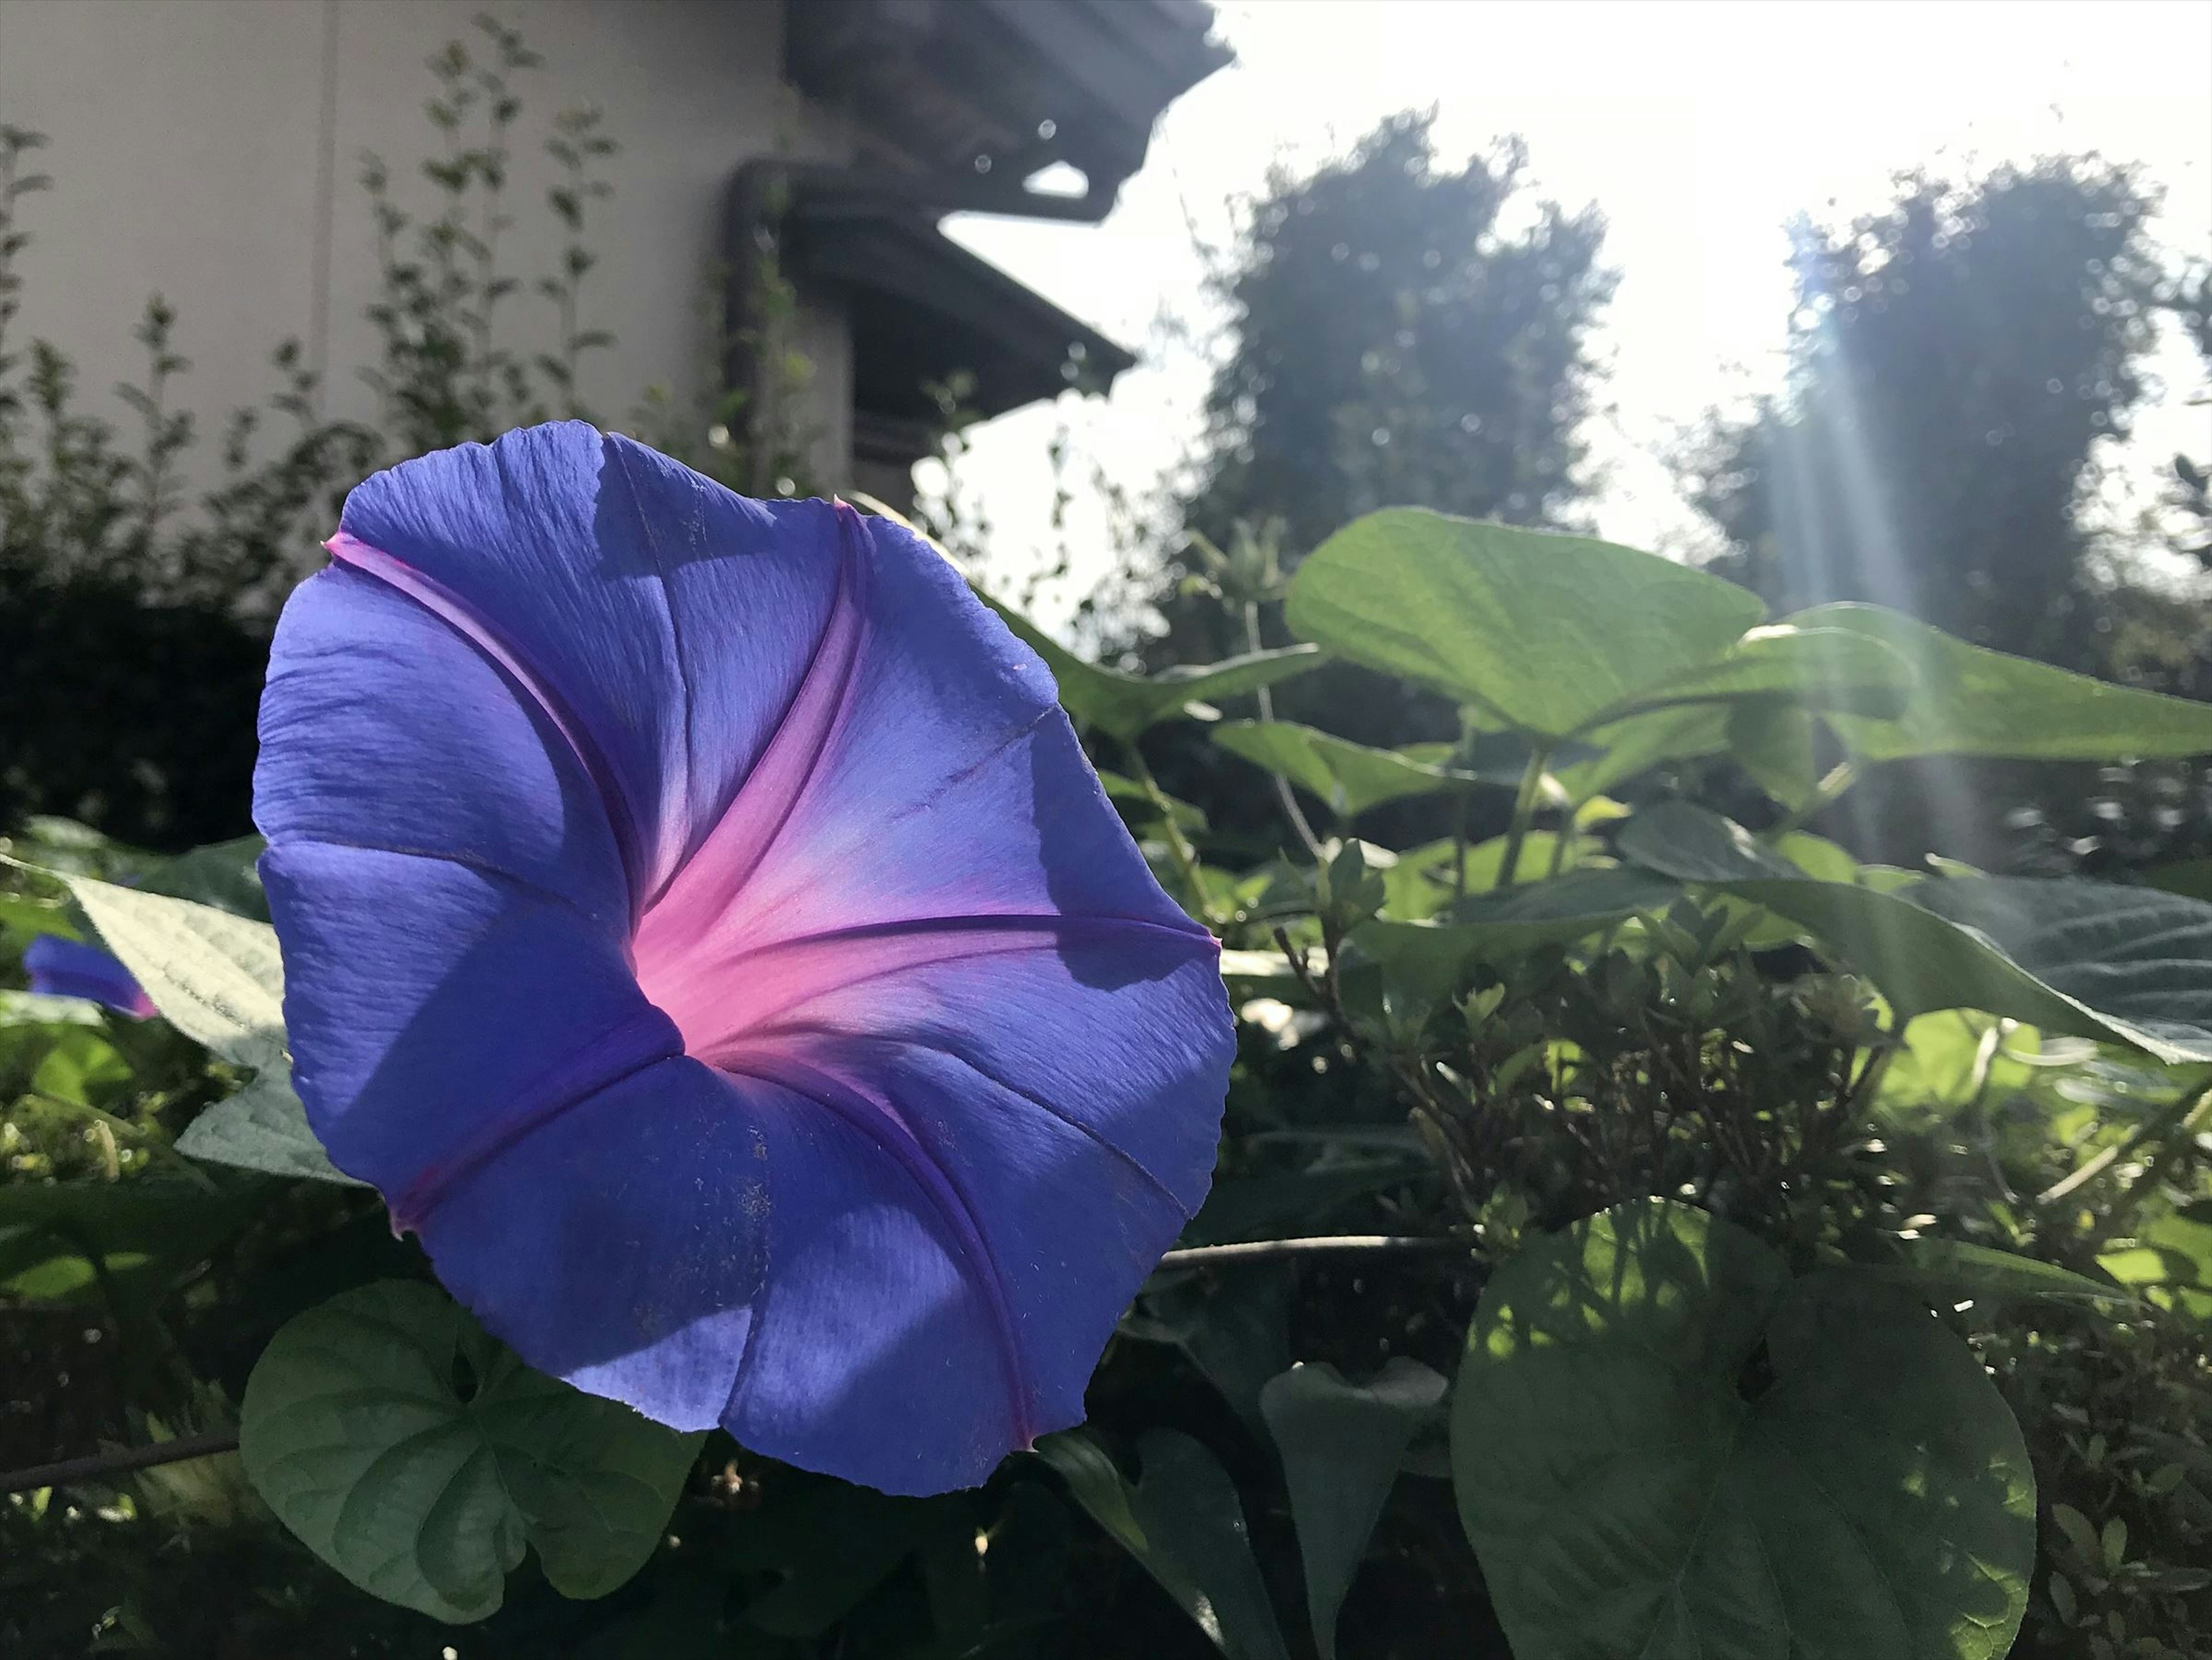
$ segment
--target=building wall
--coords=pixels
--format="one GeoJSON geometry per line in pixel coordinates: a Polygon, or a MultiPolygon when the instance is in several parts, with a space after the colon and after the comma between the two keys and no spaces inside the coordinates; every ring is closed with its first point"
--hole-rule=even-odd
{"type": "MultiPolygon", "coordinates": [[[[425,61],[451,39],[479,44],[471,18],[486,9],[517,28],[546,64],[515,79],[525,108],[513,135],[512,227],[501,241],[501,266],[524,283],[507,304],[501,334],[518,350],[548,350],[555,337],[552,304],[531,290],[563,238],[543,198],[557,170],[541,150],[557,109],[592,102],[622,149],[608,166],[615,195],[593,209],[600,265],[587,278],[583,322],[613,331],[617,345],[587,362],[582,390],[595,414],[620,426],[654,382],[689,399],[705,385],[725,185],[742,161],[767,153],[842,160],[852,146],[837,118],[807,104],[781,77],[781,0],[0,0],[0,122],[46,133],[51,143],[31,158],[56,188],[22,201],[24,304],[14,339],[46,336],[76,360],[88,408],[124,421],[130,414],[108,388],[142,372],[143,355],[130,334],[153,291],[178,308],[178,347],[193,362],[177,393],[210,432],[224,414],[274,390],[270,350],[294,336],[325,374],[328,414],[371,420],[376,402],[360,372],[375,358],[375,334],[362,313],[377,289],[375,231],[359,177],[362,151],[385,157],[403,207],[433,211],[436,193],[416,167],[442,141],[422,112],[436,85],[425,61]]],[[[849,355],[839,318],[809,314],[823,476],[841,483],[849,446],[849,355]]]]}

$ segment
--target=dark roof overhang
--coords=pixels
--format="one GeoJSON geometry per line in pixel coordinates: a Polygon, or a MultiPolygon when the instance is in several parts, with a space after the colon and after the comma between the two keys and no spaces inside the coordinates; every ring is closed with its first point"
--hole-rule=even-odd
{"type": "Polygon", "coordinates": [[[1098,220],[1110,209],[1121,183],[1142,166],[1154,121],[1171,100],[1231,60],[1230,49],[1210,37],[1213,9],[1200,0],[786,0],[785,69],[789,79],[811,97],[847,110],[890,151],[878,162],[939,176],[970,198],[944,206],[1098,220]],[[1086,192],[1069,198],[1027,190],[1024,182],[1054,162],[1066,162],[1085,175],[1086,192]]]}
{"type": "Polygon", "coordinates": [[[1102,392],[1135,361],[1129,352],[944,235],[932,219],[869,191],[819,179],[795,186],[782,230],[786,271],[804,292],[836,292],[849,298],[856,410],[889,419],[939,420],[942,412],[928,388],[965,381],[959,401],[963,411],[987,418],[1072,389],[1102,392]]]}

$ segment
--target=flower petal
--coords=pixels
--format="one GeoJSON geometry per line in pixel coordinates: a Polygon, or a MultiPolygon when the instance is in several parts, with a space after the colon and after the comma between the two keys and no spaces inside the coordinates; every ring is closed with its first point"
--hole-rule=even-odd
{"type": "Polygon", "coordinates": [[[694,1053],[705,1053],[760,1014],[762,954],[806,941],[873,935],[947,920],[957,929],[978,918],[1085,919],[1171,931],[1208,954],[1214,941],[1161,891],[1105,797],[1056,702],[1050,674],[928,545],[895,526],[853,519],[857,558],[809,678],[757,774],[640,925],[636,956],[647,992],[678,1021],[694,1053]],[[803,740],[788,757],[779,751],[795,733],[803,740]]]}
{"type": "Polygon", "coordinates": [[[156,1012],[150,999],[119,959],[95,946],[51,934],[40,934],[29,942],[21,958],[33,994],[86,999],[137,1018],[146,1018],[156,1012]]]}
{"type": "Polygon", "coordinates": [[[294,1080],[315,1131],[339,1169],[380,1189],[400,1226],[421,1228],[453,1186],[477,1167],[503,1158],[550,1121],[622,1078],[681,1051],[676,1030],[640,993],[617,940],[578,908],[510,879],[436,858],[292,840],[273,845],[260,864],[286,964],[285,1018],[294,1055],[294,1080]]]}
{"type": "Polygon", "coordinates": [[[349,496],[342,524],[353,544],[394,562],[386,579],[420,577],[497,629],[501,642],[566,724],[606,800],[641,909],[744,779],[805,672],[837,581],[839,538],[827,504],[749,502],[635,444],[572,422],[511,433],[491,446],[464,445],[376,474],[349,496]]]}
{"type": "Polygon", "coordinates": [[[765,1120],[807,1114],[808,1104],[741,1085],[680,1055],[619,1079],[459,1177],[422,1224],[421,1237],[447,1286],[532,1365],[684,1430],[711,1427],[721,1420],[743,1354],[763,1281],[772,1189],[765,1120]]]}
{"type": "Polygon", "coordinates": [[[276,631],[259,724],[261,753],[255,776],[255,822],[273,844],[304,839],[425,854],[496,874],[568,900],[622,939],[629,925],[629,887],[606,811],[581,766],[544,709],[473,642],[410,597],[370,575],[339,566],[311,577],[291,596],[276,631]]]}

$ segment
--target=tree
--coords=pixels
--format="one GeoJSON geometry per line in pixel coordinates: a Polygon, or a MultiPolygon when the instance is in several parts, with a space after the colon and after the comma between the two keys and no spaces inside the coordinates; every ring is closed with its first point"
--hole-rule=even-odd
{"type": "Polygon", "coordinates": [[[1186,524],[1223,543],[1237,518],[1280,517],[1292,550],[1304,550],[1357,514],[1382,505],[1411,503],[1537,526],[1559,523],[1583,496],[1581,423],[1592,410],[1596,377],[1586,337],[1616,280],[1601,264],[1602,216],[1526,200],[1526,150],[1516,138],[1455,171],[1437,167],[1429,113],[1390,117],[1345,157],[1299,180],[1278,172],[1251,213],[1234,266],[1220,284],[1234,315],[1235,350],[1217,373],[1209,395],[1198,483],[1185,502],[1186,524]]]}
{"type": "Polygon", "coordinates": [[[2094,545],[2078,508],[2095,483],[2101,441],[2124,437],[2145,388],[2141,360],[2153,342],[2160,271],[2145,224],[2155,200],[2130,168],[2073,155],[1959,183],[1917,173],[1901,176],[1894,203],[1838,230],[1802,222],[1794,228],[1796,308],[1792,320],[1790,386],[1740,423],[1716,423],[1686,468],[1691,495],[1729,541],[1719,567],[1786,611],[1828,599],[1869,599],[1898,607],[1980,643],[2075,667],[2101,666],[2104,597],[2088,565],[2094,545]]]}
{"type": "MultiPolygon", "coordinates": [[[[1405,112],[1387,119],[1343,156],[1299,179],[1279,169],[1249,211],[1235,255],[1216,283],[1231,312],[1232,347],[1212,381],[1193,485],[1179,502],[1182,529],[1225,550],[1237,543],[1240,524],[1264,530],[1285,572],[1332,531],[1377,506],[1408,504],[1539,527],[1565,525],[1589,489],[1581,426],[1595,405],[1599,374],[1587,338],[1617,279],[1601,262],[1605,222],[1593,207],[1573,213],[1531,197],[1522,143],[1510,138],[1455,169],[1437,163],[1431,113],[1405,112]]],[[[1348,667],[1330,669],[1284,691],[1279,712],[1374,745],[1457,737],[1456,714],[1448,700],[1348,667]]],[[[1163,661],[1219,657],[1275,636],[1271,611],[1218,592],[1212,563],[1195,544],[1170,556],[1167,588],[1155,598],[1170,634],[1151,649],[1163,661]]],[[[1198,751],[1164,762],[1178,784],[1206,800],[1234,795],[1208,775],[1218,757],[1198,751]]]]}

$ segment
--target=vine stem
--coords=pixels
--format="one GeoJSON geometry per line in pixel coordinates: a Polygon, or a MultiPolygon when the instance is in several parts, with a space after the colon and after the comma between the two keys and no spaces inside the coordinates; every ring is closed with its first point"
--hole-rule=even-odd
{"type": "MultiPolygon", "coordinates": [[[[1312,857],[1318,860],[1323,857],[1323,846],[1296,800],[1291,782],[1279,772],[1271,774],[1280,802],[1291,825],[1312,857]]],[[[1258,602],[1248,599],[1243,607],[1248,649],[1255,654],[1264,649],[1258,602]]],[[[1274,717],[1271,688],[1264,684],[1256,689],[1257,705],[1262,720],[1273,724],[1274,717]]]]}
{"type": "Polygon", "coordinates": [[[1510,890],[1516,883],[1523,846],[1535,812],[1549,757],[1548,745],[1538,745],[1532,750],[1517,792],[1496,886],[1499,892],[1510,890]]]}
{"type": "Polygon", "coordinates": [[[1207,895],[1195,852],[1175,818],[1171,802],[1156,780],[1134,738],[1125,740],[1123,745],[1134,775],[1161,816],[1164,833],[1173,860],[1192,893],[1200,920],[1218,932],[1224,925],[1207,895]]]}
{"type": "Polygon", "coordinates": [[[2212,1119],[2212,1088],[2191,1095],[2184,1095],[2119,1142],[2107,1147],[2037,1196],[2037,1206],[2047,1206],[2065,1198],[2151,1140],[2166,1139],[2166,1142],[2127,1189],[2096,1232],[2101,1237],[2113,1231],[2112,1225],[2161,1181],[2174,1141],[2198,1132],[2212,1119]]]}
{"type": "Polygon", "coordinates": [[[1468,1242],[1446,1237],[1425,1236],[1343,1235],[1264,1240],[1185,1248],[1167,1252],[1159,1261],[1159,1268],[1182,1268],[1326,1254],[1382,1254],[1468,1251],[1468,1242]]]}
{"type": "Polygon", "coordinates": [[[0,1474],[0,1494],[72,1485],[115,1474],[235,1452],[240,1442],[235,1432],[218,1432],[184,1437],[137,1448],[123,1448],[100,1454],[0,1474]]]}

